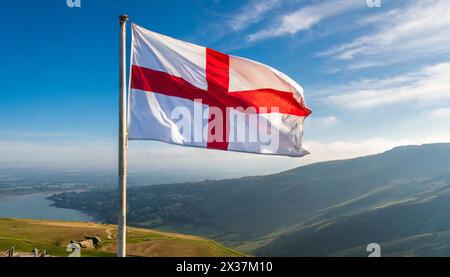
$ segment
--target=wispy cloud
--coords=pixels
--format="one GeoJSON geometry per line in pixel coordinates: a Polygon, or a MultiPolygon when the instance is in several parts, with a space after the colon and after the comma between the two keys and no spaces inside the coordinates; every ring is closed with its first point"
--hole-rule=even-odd
{"type": "Polygon", "coordinates": [[[383,60],[383,64],[391,64],[397,62],[446,53],[450,53],[450,6],[448,0],[424,0],[420,1],[405,1],[404,7],[394,10],[368,17],[357,23],[371,28],[371,33],[358,37],[349,43],[341,44],[329,50],[318,54],[320,56],[331,56],[338,59],[345,60],[355,60],[353,67],[358,68],[380,65],[380,61],[383,60]]]}
{"type": "Polygon", "coordinates": [[[315,126],[326,127],[330,127],[335,125],[339,123],[339,121],[337,117],[335,116],[326,116],[324,117],[319,117],[317,118],[311,117],[311,119],[308,118],[307,120],[309,120],[311,125],[315,126]]]}
{"type": "Polygon", "coordinates": [[[450,108],[439,108],[432,110],[429,115],[433,119],[443,119],[445,118],[450,119],[450,108]]]}
{"type": "Polygon", "coordinates": [[[234,31],[239,31],[245,29],[252,24],[259,22],[267,13],[279,6],[281,0],[253,0],[248,4],[246,5],[237,13],[229,20],[229,24],[234,31]]]}
{"type": "Polygon", "coordinates": [[[326,100],[334,104],[347,108],[370,108],[382,105],[412,102],[423,104],[435,103],[442,100],[450,100],[450,63],[443,63],[425,67],[413,72],[401,75],[380,79],[371,79],[353,83],[344,86],[333,88],[335,94],[326,98],[326,100]]]}
{"type": "Polygon", "coordinates": [[[268,27],[247,36],[248,41],[256,41],[264,39],[282,36],[284,35],[295,34],[301,31],[308,30],[323,20],[348,11],[355,8],[365,6],[365,1],[355,0],[332,0],[304,7],[294,12],[289,13],[277,18],[275,23],[268,27]]]}

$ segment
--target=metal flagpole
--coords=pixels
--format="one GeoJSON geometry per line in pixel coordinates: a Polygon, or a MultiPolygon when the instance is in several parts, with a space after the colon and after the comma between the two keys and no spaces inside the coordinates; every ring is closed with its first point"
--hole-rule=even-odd
{"type": "Polygon", "coordinates": [[[121,15],[119,18],[120,23],[119,54],[119,136],[118,175],[119,189],[118,198],[119,202],[118,219],[118,251],[117,253],[118,257],[126,257],[126,169],[127,145],[126,114],[126,46],[126,23],[128,20],[128,15],[121,15]]]}

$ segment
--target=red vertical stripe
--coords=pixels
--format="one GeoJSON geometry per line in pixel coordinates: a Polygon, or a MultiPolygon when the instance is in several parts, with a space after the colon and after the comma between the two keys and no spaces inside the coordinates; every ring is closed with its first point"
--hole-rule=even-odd
{"type": "MultiPolygon", "coordinates": [[[[208,48],[206,50],[206,77],[208,85],[208,91],[209,97],[215,98],[222,102],[220,99],[228,98],[229,78],[229,56],[208,48]]],[[[208,134],[210,135],[208,138],[207,148],[226,150],[228,149],[229,125],[229,119],[226,112],[227,110],[226,106],[219,107],[222,112],[222,124],[216,125],[215,128],[222,128],[221,132],[212,127],[208,122],[208,134]],[[222,135],[219,138],[216,134],[222,135]]],[[[213,120],[217,122],[212,113],[209,114],[209,123],[213,120]]]]}

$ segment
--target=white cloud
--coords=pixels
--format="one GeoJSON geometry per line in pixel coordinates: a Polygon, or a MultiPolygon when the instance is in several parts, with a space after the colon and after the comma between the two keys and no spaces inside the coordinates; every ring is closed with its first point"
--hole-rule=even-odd
{"type": "Polygon", "coordinates": [[[446,118],[450,119],[450,108],[438,108],[436,109],[431,111],[430,114],[429,114],[432,119],[441,119],[446,118]]]}
{"type": "Polygon", "coordinates": [[[337,124],[338,124],[339,121],[336,116],[326,116],[324,117],[319,117],[317,118],[311,117],[311,119],[308,119],[312,122],[310,124],[314,126],[327,127],[333,126],[337,124]]]}
{"type": "MultiPolygon", "coordinates": [[[[326,51],[319,54],[319,56],[332,56],[339,59],[350,60],[354,59],[358,57],[357,63],[361,62],[365,65],[371,64],[378,65],[381,60],[386,64],[435,55],[450,53],[450,6],[448,0],[423,0],[421,1],[406,1],[405,6],[401,9],[388,11],[384,14],[380,14],[366,18],[358,23],[375,29],[368,34],[359,37],[348,43],[343,44],[326,51]]],[[[358,64],[354,65],[358,69],[358,64]]]]}
{"type": "Polygon", "coordinates": [[[311,154],[303,158],[303,162],[307,164],[315,162],[332,160],[347,159],[384,152],[398,146],[411,145],[418,145],[432,143],[450,142],[450,135],[432,135],[425,137],[406,139],[389,139],[378,137],[356,141],[348,140],[342,140],[329,143],[325,143],[317,141],[305,141],[305,148],[312,153],[311,154]]]}
{"type": "Polygon", "coordinates": [[[417,71],[405,74],[382,79],[375,79],[365,80],[340,87],[331,88],[335,94],[326,98],[331,103],[347,108],[370,108],[388,104],[395,104],[407,102],[412,102],[424,105],[438,102],[444,100],[450,100],[450,63],[443,63],[425,67],[417,71]]]}
{"type": "Polygon", "coordinates": [[[294,12],[281,16],[276,24],[265,29],[263,29],[255,33],[248,35],[247,39],[250,41],[256,41],[290,34],[294,34],[304,30],[308,30],[321,21],[325,19],[348,11],[354,8],[364,6],[361,0],[334,0],[332,1],[327,1],[320,4],[317,4],[304,7],[294,12]]]}
{"type": "Polygon", "coordinates": [[[242,8],[239,13],[234,15],[229,22],[229,24],[233,30],[238,31],[245,29],[250,25],[260,21],[263,17],[265,15],[270,11],[276,8],[280,4],[280,0],[253,0],[247,5],[242,8]]]}

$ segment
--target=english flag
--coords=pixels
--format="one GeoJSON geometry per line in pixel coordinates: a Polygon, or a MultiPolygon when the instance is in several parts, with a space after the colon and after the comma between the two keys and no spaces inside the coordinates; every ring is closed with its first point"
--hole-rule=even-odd
{"type": "Polygon", "coordinates": [[[306,105],[302,87],[286,75],[266,65],[247,59],[221,53],[211,49],[171,38],[145,29],[133,23],[130,74],[128,140],[157,140],[180,145],[234,151],[295,156],[302,156],[309,153],[302,147],[303,121],[311,112],[306,105]]]}

